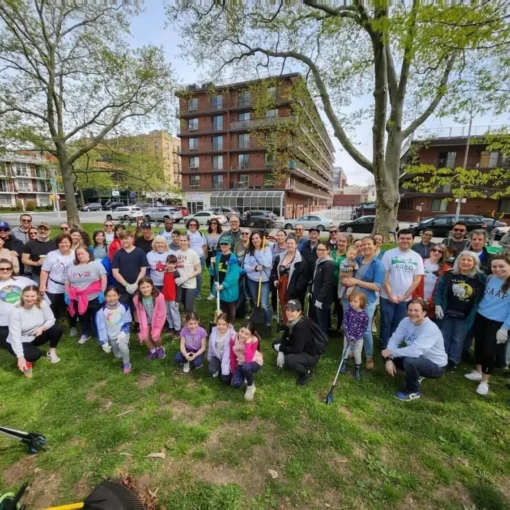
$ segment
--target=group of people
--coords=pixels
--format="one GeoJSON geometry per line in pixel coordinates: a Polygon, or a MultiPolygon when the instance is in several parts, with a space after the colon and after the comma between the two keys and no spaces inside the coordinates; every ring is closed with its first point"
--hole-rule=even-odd
{"type": "Polygon", "coordinates": [[[438,378],[447,370],[455,371],[475,339],[476,370],[465,376],[479,383],[476,391],[484,396],[489,390],[489,378],[495,368],[507,365],[510,318],[510,262],[504,255],[491,257],[486,250],[487,233],[476,229],[466,241],[467,226],[459,221],[454,227],[450,238],[433,246],[431,232],[424,232],[421,241],[413,246],[414,234],[408,230],[398,231],[397,246],[385,252],[381,248],[384,238],[380,233],[355,240],[332,226],[327,240],[321,241],[319,229],[311,228],[306,238],[304,226],[298,224],[291,236],[281,229],[273,238],[241,226],[237,216],[231,218],[228,232],[213,218],[204,234],[195,219],[189,220],[183,230],[175,229],[172,219],[166,219],[162,230],[155,232],[150,223],[142,220],[133,232],[109,221],[89,239],[87,234],[64,223],[57,238],[50,239],[50,226],[43,222],[34,229],[29,214],[20,217],[20,226],[11,231],[7,223],[0,221],[0,345],[18,359],[18,368],[28,377],[32,377],[32,364],[43,355],[39,347],[49,342],[48,358],[53,364],[60,361],[56,351],[63,330],[58,321],[68,315],[71,337],[80,329],[79,344],[85,344],[95,333],[104,351],[122,360],[123,373],[131,373],[129,342],[132,329],[146,347],[148,360],[166,357],[162,337],[165,329],[181,343],[175,361],[186,372],[202,366],[206,355],[210,374],[239,388],[246,382],[245,398],[252,401],[255,390],[253,380],[263,363],[257,326],[249,321],[236,333],[234,320],[248,318],[255,307],[262,307],[265,326],[271,328],[273,316],[281,313],[281,338],[273,342],[278,364],[297,372],[297,384],[306,385],[324,350],[329,335],[343,330],[344,342],[340,373],[347,373],[349,357],[355,357],[354,377],[361,380],[363,351],[366,370],[374,369],[374,337],[376,312],[380,310],[379,351],[390,376],[400,369],[406,372],[407,387],[396,395],[402,400],[420,398],[419,384],[423,377],[438,378]],[[219,298],[221,313],[209,336],[200,324],[195,306],[200,297],[205,266],[208,267],[209,300],[219,298]]]}

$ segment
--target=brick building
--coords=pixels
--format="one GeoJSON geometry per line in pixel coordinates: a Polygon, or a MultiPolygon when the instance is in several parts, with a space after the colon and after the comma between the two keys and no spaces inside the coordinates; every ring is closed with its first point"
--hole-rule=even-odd
{"type": "MultiPolygon", "coordinates": [[[[405,166],[409,164],[418,164],[433,165],[439,168],[454,168],[463,166],[467,136],[451,136],[447,133],[439,132],[439,136],[426,140],[413,140],[405,150],[401,159],[402,169],[401,184],[408,178],[405,173],[405,166]],[[417,155],[418,160],[411,163],[411,158],[417,155]]],[[[407,221],[414,222],[420,219],[441,214],[454,214],[456,209],[456,203],[448,186],[445,186],[433,193],[427,193],[401,188],[401,196],[398,217],[399,221],[407,221]]],[[[508,168],[510,164],[509,160],[503,153],[486,151],[487,144],[480,143],[480,138],[472,138],[469,149],[467,163],[467,169],[473,169],[488,170],[496,168],[508,168]]],[[[493,210],[507,213],[510,218],[510,197],[497,200],[486,198],[467,198],[461,207],[461,213],[489,216],[493,210]]]]}
{"type": "Polygon", "coordinates": [[[185,203],[192,213],[213,206],[235,207],[241,212],[250,209],[270,209],[279,216],[292,217],[316,209],[325,208],[332,204],[333,158],[334,148],[311,98],[307,101],[296,99],[291,90],[298,84],[302,87],[303,83],[301,75],[294,73],[270,79],[273,86],[267,89],[273,101],[273,106],[260,115],[256,109],[257,85],[268,80],[259,80],[219,86],[209,83],[202,86],[192,85],[177,94],[180,100],[182,185],[185,203]],[[284,137],[286,132],[293,141],[292,156],[284,176],[274,179],[274,155],[267,150],[262,134],[278,128],[284,137]],[[300,122],[292,124],[296,114],[295,108],[300,110],[300,122]]]}

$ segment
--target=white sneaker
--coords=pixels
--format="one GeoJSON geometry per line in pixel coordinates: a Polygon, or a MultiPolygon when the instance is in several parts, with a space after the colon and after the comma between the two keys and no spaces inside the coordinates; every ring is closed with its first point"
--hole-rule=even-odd
{"type": "Polygon", "coordinates": [[[183,372],[185,373],[189,373],[190,371],[190,364],[189,362],[185,362],[183,365],[183,372]]]}
{"type": "Polygon", "coordinates": [[[489,385],[487,382],[483,381],[482,383],[481,381],[476,390],[476,393],[480,395],[487,395],[489,392],[489,385]]]}
{"type": "Polygon", "coordinates": [[[249,402],[253,400],[256,389],[254,384],[250,385],[252,386],[247,386],[246,389],[245,394],[244,396],[245,400],[249,402]]]}
{"type": "Polygon", "coordinates": [[[477,371],[474,370],[468,374],[465,374],[465,378],[466,378],[473,381],[481,381],[482,379],[482,374],[477,371]]]}
{"type": "Polygon", "coordinates": [[[70,329],[69,336],[72,337],[76,336],[77,334],[77,328],[75,327],[71,327],[70,329]]]}
{"type": "Polygon", "coordinates": [[[47,359],[53,364],[55,364],[61,361],[61,360],[54,351],[49,351],[47,354],[47,359]]]}
{"type": "Polygon", "coordinates": [[[91,335],[87,336],[82,335],[78,341],[78,344],[82,345],[86,343],[87,341],[91,339],[91,335]]]}
{"type": "Polygon", "coordinates": [[[219,370],[215,372],[212,376],[213,378],[217,378],[219,375],[219,370]]]}
{"type": "Polygon", "coordinates": [[[207,300],[212,301],[213,301],[217,298],[211,293],[207,298],[207,300]]]}

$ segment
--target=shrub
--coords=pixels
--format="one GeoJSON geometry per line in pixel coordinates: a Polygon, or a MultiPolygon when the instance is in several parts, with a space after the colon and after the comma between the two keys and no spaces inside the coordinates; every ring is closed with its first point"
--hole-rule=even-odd
{"type": "Polygon", "coordinates": [[[16,203],[15,210],[18,211],[22,211],[24,210],[23,205],[24,204],[20,201],[17,201],[16,203]]]}
{"type": "Polygon", "coordinates": [[[36,203],[34,201],[30,200],[26,202],[26,211],[35,211],[36,207],[36,203]]]}

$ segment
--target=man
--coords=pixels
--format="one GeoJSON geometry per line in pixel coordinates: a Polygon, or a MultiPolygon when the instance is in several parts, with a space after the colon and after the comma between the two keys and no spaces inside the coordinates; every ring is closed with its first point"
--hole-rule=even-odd
{"type": "Polygon", "coordinates": [[[301,254],[303,259],[305,260],[308,274],[308,281],[310,282],[314,272],[315,268],[315,263],[317,259],[317,248],[319,241],[320,231],[315,227],[311,227],[309,230],[309,239],[305,241],[302,247],[298,248],[301,254]]]}
{"type": "Polygon", "coordinates": [[[403,319],[389,341],[387,348],[382,351],[382,355],[386,361],[386,372],[393,377],[397,374],[397,369],[405,371],[407,384],[405,390],[396,393],[395,397],[403,401],[410,401],[421,397],[420,388],[421,378],[428,378],[436,379],[443,376],[448,361],[444,346],[444,340],[442,334],[437,325],[427,317],[429,308],[427,302],[422,299],[414,299],[407,304],[407,318],[403,319]],[[401,342],[405,342],[406,346],[400,347],[401,342]]]}
{"type": "Polygon", "coordinates": [[[450,237],[443,240],[443,244],[448,247],[453,247],[456,251],[456,255],[458,255],[465,250],[468,244],[468,241],[466,241],[465,237],[467,233],[467,226],[465,222],[461,221],[457,221],[454,225],[450,237]]]}
{"type": "Polygon", "coordinates": [[[474,252],[478,255],[480,262],[480,268],[485,275],[490,274],[491,257],[486,248],[488,237],[487,231],[482,229],[478,229],[471,232],[469,240],[469,244],[466,249],[474,252]]]}
{"type": "Polygon", "coordinates": [[[0,224],[0,236],[4,241],[4,248],[10,250],[12,255],[17,256],[20,260],[23,249],[23,242],[18,239],[14,238],[11,234],[10,225],[6,222],[1,221],[0,224]]]}
{"type": "Polygon", "coordinates": [[[298,373],[297,385],[306,385],[311,376],[311,371],[318,363],[320,356],[316,351],[314,343],[312,339],[311,319],[302,315],[302,306],[299,300],[295,299],[290,299],[285,307],[287,321],[282,338],[272,343],[273,347],[278,354],[277,365],[281,368],[284,366],[298,373]]]}
{"type": "Polygon", "coordinates": [[[242,236],[240,226],[240,220],[238,216],[232,215],[229,221],[230,231],[222,233],[220,237],[218,243],[218,247],[221,243],[222,236],[230,236],[232,248],[241,240],[242,236]]]}
{"type": "Polygon", "coordinates": [[[50,235],[51,227],[46,223],[42,223],[37,227],[38,233],[38,238],[31,240],[23,247],[22,257],[21,261],[26,266],[30,266],[32,269],[32,279],[38,283],[39,285],[40,281],[41,267],[47,254],[52,251],[56,250],[57,246],[54,240],[50,239],[50,235]]]}
{"type": "Polygon", "coordinates": [[[331,251],[335,249],[336,250],[339,231],[338,227],[331,226],[329,232],[329,236],[328,243],[331,251]]]}
{"type": "Polygon", "coordinates": [[[304,234],[304,226],[301,224],[297,224],[294,229],[296,233],[295,235],[298,247],[298,249],[300,252],[302,248],[308,239],[304,234]]]}
{"type": "Polygon", "coordinates": [[[422,257],[411,249],[414,234],[412,230],[404,229],[398,232],[397,237],[398,247],[388,250],[382,258],[382,263],[386,271],[386,278],[380,292],[381,310],[381,328],[379,342],[380,349],[384,351],[390,338],[401,321],[406,315],[406,302],[410,300],[413,293],[419,284],[421,278],[424,274],[424,266],[422,257]]]}
{"type": "Polygon", "coordinates": [[[140,226],[142,230],[142,236],[137,238],[135,242],[135,246],[141,249],[147,255],[152,249],[152,243],[155,237],[153,232],[152,227],[150,222],[142,222],[140,226]]]}
{"type": "Polygon", "coordinates": [[[413,245],[412,250],[419,254],[423,259],[429,258],[430,251],[434,247],[434,243],[430,242],[433,236],[433,232],[430,230],[425,230],[422,235],[420,242],[413,245]]]}
{"type": "Polygon", "coordinates": [[[161,230],[158,235],[159,235],[165,238],[165,239],[169,245],[172,243],[172,233],[174,224],[173,219],[167,217],[164,221],[164,230],[161,230]]]}
{"type": "Polygon", "coordinates": [[[112,270],[113,276],[118,283],[117,286],[121,292],[120,301],[125,304],[131,304],[133,294],[136,292],[138,281],[146,275],[146,271],[149,266],[145,252],[134,245],[134,234],[130,231],[118,233],[122,246],[114,255],[112,265],[112,270]]]}
{"type": "Polygon", "coordinates": [[[20,217],[20,226],[13,228],[12,232],[12,236],[17,239],[21,241],[24,245],[30,240],[29,231],[32,226],[32,216],[28,214],[22,214],[20,217]]]}

